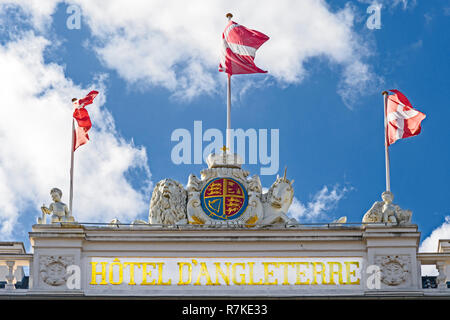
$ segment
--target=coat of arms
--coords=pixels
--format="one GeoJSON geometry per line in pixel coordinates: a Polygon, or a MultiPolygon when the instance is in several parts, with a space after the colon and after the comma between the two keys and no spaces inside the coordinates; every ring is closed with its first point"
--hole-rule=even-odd
{"type": "Polygon", "coordinates": [[[249,227],[261,225],[296,223],[295,219],[288,218],[287,213],[293,199],[294,193],[292,185],[293,181],[289,181],[286,176],[278,177],[268,191],[263,194],[260,178],[256,175],[249,177],[249,172],[242,169],[235,154],[225,154],[221,155],[211,154],[208,158],[208,168],[201,171],[201,179],[192,174],[189,177],[186,189],[180,183],[169,179],[165,179],[159,182],[154,189],[150,205],[149,224],[175,224],[218,225],[241,224],[249,227]]]}
{"type": "Polygon", "coordinates": [[[217,220],[232,220],[240,217],[246,210],[248,203],[248,197],[247,192],[241,183],[234,179],[230,178],[217,178],[208,182],[203,188],[200,195],[201,205],[204,212],[210,217],[217,220]]]}

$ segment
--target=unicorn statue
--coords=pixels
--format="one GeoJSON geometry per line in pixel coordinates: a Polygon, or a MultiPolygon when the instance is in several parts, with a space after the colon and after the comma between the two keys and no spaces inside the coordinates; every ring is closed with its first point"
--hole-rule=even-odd
{"type": "Polygon", "coordinates": [[[284,175],[281,179],[278,175],[276,180],[265,194],[263,194],[263,203],[264,217],[261,223],[264,224],[275,224],[298,223],[295,219],[290,218],[286,215],[293,200],[294,192],[292,185],[294,182],[294,180],[290,181],[287,179],[286,174],[287,168],[285,168],[284,175]]]}

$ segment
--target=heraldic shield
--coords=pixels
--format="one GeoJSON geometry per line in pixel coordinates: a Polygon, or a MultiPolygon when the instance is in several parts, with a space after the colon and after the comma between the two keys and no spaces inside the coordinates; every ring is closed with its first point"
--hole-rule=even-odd
{"type": "Polygon", "coordinates": [[[247,191],[241,183],[232,178],[217,178],[208,182],[203,188],[200,195],[201,205],[203,210],[210,218],[218,220],[233,220],[238,218],[246,211],[248,204],[248,196],[247,191]]]}

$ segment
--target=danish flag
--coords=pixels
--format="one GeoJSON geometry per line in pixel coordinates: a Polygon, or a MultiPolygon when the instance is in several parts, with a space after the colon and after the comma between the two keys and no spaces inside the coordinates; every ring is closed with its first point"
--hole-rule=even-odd
{"type": "Polygon", "coordinates": [[[219,70],[221,72],[225,72],[230,76],[234,74],[266,73],[267,72],[257,67],[254,62],[256,50],[270,38],[261,32],[249,29],[230,20],[222,35],[223,39],[223,48],[219,70]]]}
{"type": "Polygon", "coordinates": [[[89,139],[88,132],[92,126],[92,125],[86,106],[93,103],[94,98],[98,95],[98,91],[90,91],[87,96],[81,99],[73,101],[74,110],[73,117],[77,121],[77,126],[74,130],[73,152],[80,146],[86,144],[89,139]]]}
{"type": "Polygon", "coordinates": [[[386,110],[386,121],[387,125],[386,132],[386,142],[388,146],[394,143],[399,139],[405,138],[417,135],[421,132],[421,121],[425,119],[426,115],[414,109],[408,99],[398,90],[388,90],[394,93],[388,96],[386,110]]]}

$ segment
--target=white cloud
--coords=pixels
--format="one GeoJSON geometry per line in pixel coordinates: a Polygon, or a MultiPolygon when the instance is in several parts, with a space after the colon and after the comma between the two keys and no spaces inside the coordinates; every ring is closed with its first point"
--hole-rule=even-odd
{"type": "MultiPolygon", "coordinates": [[[[450,239],[450,216],[446,216],[443,224],[434,230],[432,232],[426,239],[422,241],[421,246],[420,244],[419,252],[437,252],[438,248],[438,244],[440,239],[450,239]]],[[[438,275],[438,271],[434,265],[423,265],[422,268],[422,275],[425,276],[425,275],[434,276],[438,275]]]]}
{"type": "Polygon", "coordinates": [[[335,219],[328,216],[328,212],[336,207],[338,203],[350,189],[346,187],[339,188],[336,184],[331,191],[327,186],[325,186],[313,196],[311,200],[305,204],[301,202],[295,197],[287,215],[296,219],[300,222],[316,222],[320,219],[321,220],[328,218],[329,222],[335,219]]]}
{"type": "MultiPolygon", "coordinates": [[[[275,78],[280,85],[299,84],[307,77],[309,72],[305,64],[313,58],[320,58],[340,67],[334,70],[343,70],[338,92],[342,95],[345,103],[350,104],[347,90],[357,89],[353,94],[367,94],[367,88],[377,85],[377,77],[365,61],[370,51],[354,30],[355,9],[350,4],[333,13],[325,1],[311,0],[258,1],[254,0],[245,1],[231,0],[210,1],[204,0],[176,1],[156,0],[151,1],[129,0],[125,3],[120,0],[111,0],[106,4],[99,0],[72,0],[82,8],[82,28],[88,26],[94,38],[90,43],[105,66],[117,71],[120,76],[137,87],[158,86],[166,88],[175,95],[187,99],[203,94],[212,94],[222,87],[225,77],[217,71],[222,32],[226,23],[225,12],[233,12],[235,21],[253,29],[266,33],[271,39],[259,49],[256,59],[257,64],[275,78]]],[[[47,1],[44,9],[36,6],[33,1],[12,1],[20,4],[31,16],[37,26],[47,25],[50,18],[47,14],[59,0],[47,1]]]]}
{"type": "Polygon", "coordinates": [[[373,4],[382,4],[382,6],[386,8],[387,7],[394,9],[398,6],[402,7],[403,11],[409,8],[414,8],[417,4],[417,0],[357,0],[362,3],[373,4]]]}
{"type": "Polygon", "coordinates": [[[51,16],[54,12],[59,1],[49,0],[38,1],[32,0],[0,0],[0,12],[7,12],[7,11],[15,8],[15,6],[19,6],[22,10],[22,12],[30,21],[35,28],[41,31],[48,29],[51,22],[52,17],[51,16]]]}
{"type": "Polygon", "coordinates": [[[352,108],[354,102],[358,100],[358,98],[366,93],[373,92],[375,88],[379,87],[383,83],[383,79],[374,74],[370,69],[368,65],[364,64],[359,61],[355,61],[345,67],[343,73],[343,77],[338,86],[338,92],[342,98],[347,107],[352,108]]]}
{"type": "Polygon", "coordinates": [[[423,240],[419,250],[421,252],[437,252],[439,239],[450,239],[450,216],[446,216],[443,224],[432,232],[425,240],[423,240]]]}
{"type": "Polygon", "coordinates": [[[142,181],[148,185],[150,176],[145,148],[135,146],[120,137],[114,127],[114,121],[110,113],[102,106],[106,101],[106,91],[101,82],[92,83],[88,88],[76,85],[69,79],[65,77],[63,68],[55,63],[46,64],[43,59],[43,51],[49,44],[48,40],[30,32],[0,47],[0,69],[2,73],[0,80],[0,226],[1,238],[8,238],[20,216],[27,212],[27,219],[34,221],[41,211],[39,209],[43,202],[48,205],[51,201],[49,191],[53,186],[63,189],[63,201],[68,203],[72,109],[71,98],[76,97],[80,98],[95,87],[101,92],[94,103],[88,107],[94,127],[89,132],[91,140],[75,152],[74,215],[78,221],[91,221],[104,222],[115,217],[125,220],[130,220],[149,209],[146,191],[134,188],[126,178],[126,174],[131,170],[143,170],[142,181]],[[28,215],[33,211],[36,215],[28,215]]]}

